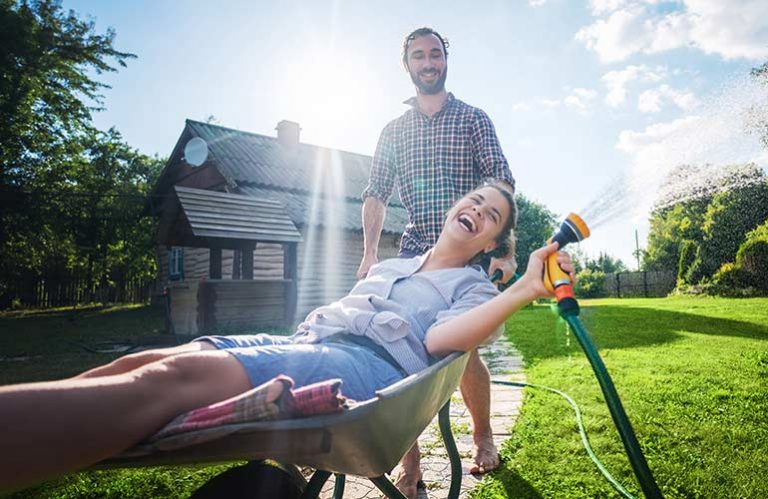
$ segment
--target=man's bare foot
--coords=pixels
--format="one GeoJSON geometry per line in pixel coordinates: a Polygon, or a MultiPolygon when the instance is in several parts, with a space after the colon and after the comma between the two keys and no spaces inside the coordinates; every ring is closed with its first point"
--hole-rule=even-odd
{"type": "Polygon", "coordinates": [[[418,486],[421,481],[421,474],[420,470],[417,474],[411,474],[407,473],[401,468],[397,476],[395,483],[396,487],[409,499],[418,499],[418,486]]]}
{"type": "Polygon", "coordinates": [[[420,451],[416,442],[402,459],[396,473],[395,486],[409,499],[417,499],[418,493],[418,485],[422,478],[422,474],[420,468],[420,451]]]}
{"type": "Polygon", "coordinates": [[[474,465],[469,469],[471,474],[483,474],[498,468],[500,461],[498,451],[494,443],[492,436],[485,436],[481,437],[475,437],[475,444],[473,448],[474,465]]]}

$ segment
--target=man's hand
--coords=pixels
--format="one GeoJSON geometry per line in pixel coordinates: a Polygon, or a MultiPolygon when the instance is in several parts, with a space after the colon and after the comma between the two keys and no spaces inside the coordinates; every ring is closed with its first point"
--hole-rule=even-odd
{"type": "Polygon", "coordinates": [[[360,280],[366,277],[370,268],[374,265],[378,263],[378,259],[376,255],[364,255],[362,260],[356,273],[356,279],[360,280]]]}
{"type": "Polygon", "coordinates": [[[498,269],[502,272],[502,277],[494,282],[498,285],[506,283],[512,279],[517,268],[517,263],[514,256],[510,256],[505,258],[492,258],[489,268],[489,274],[491,278],[498,269]]]}

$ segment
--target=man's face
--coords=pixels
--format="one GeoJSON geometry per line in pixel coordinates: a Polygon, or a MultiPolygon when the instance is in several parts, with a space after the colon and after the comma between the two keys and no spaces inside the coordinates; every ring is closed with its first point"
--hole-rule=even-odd
{"type": "Polygon", "coordinates": [[[443,91],[447,73],[447,64],[442,44],[436,36],[432,35],[418,37],[411,41],[408,47],[407,60],[409,72],[412,80],[422,94],[433,95],[443,91]]]}

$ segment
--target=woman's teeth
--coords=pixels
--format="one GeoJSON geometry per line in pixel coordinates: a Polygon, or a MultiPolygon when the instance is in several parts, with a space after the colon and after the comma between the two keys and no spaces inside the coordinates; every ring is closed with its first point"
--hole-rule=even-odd
{"type": "Polygon", "coordinates": [[[470,232],[474,232],[474,223],[471,219],[471,218],[465,215],[460,215],[458,219],[459,223],[463,226],[470,232]]]}

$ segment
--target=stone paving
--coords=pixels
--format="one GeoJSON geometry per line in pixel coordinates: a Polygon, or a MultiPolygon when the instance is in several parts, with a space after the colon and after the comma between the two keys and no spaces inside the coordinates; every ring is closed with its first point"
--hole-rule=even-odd
{"type": "MultiPolygon", "coordinates": [[[[447,497],[450,484],[450,463],[446,452],[442,444],[436,415],[433,421],[419,438],[422,454],[421,463],[427,491],[418,498],[441,499],[447,497]]],[[[524,391],[520,388],[491,384],[492,395],[491,422],[496,446],[500,449],[503,441],[509,438],[511,429],[518,417],[524,391]]],[[[479,482],[482,478],[469,474],[472,444],[471,429],[471,419],[458,390],[451,398],[451,422],[457,446],[462,458],[463,472],[461,497],[465,497],[479,482]]],[[[512,344],[501,338],[492,345],[481,348],[481,354],[494,379],[524,381],[522,359],[512,344]]],[[[355,499],[384,497],[383,495],[369,480],[355,477],[347,477],[344,498],[355,499]]],[[[325,485],[320,497],[325,499],[333,497],[334,481],[332,477],[325,485]]]]}

